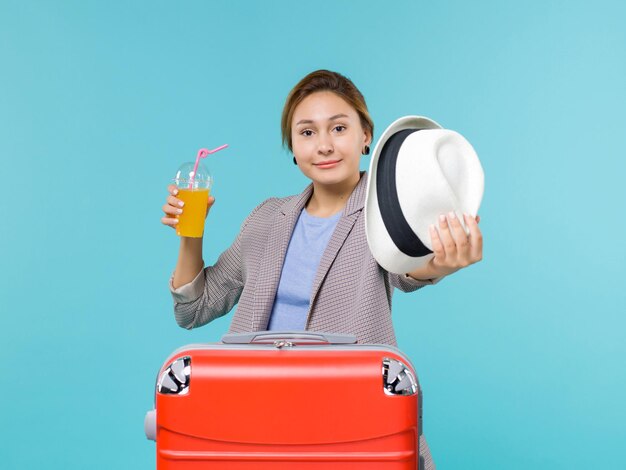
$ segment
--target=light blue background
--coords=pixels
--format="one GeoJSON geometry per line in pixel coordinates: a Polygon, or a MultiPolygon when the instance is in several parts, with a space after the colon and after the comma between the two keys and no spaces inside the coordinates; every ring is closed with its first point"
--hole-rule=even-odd
{"type": "Polygon", "coordinates": [[[442,2],[150,1],[48,1],[0,0],[0,148],[3,208],[0,223],[0,456],[2,468],[153,468],[154,444],[143,437],[143,414],[152,406],[154,377],[164,358],[176,347],[191,342],[219,340],[231,316],[190,333],[175,326],[167,281],[177,256],[177,237],[159,222],[166,186],[180,162],[193,159],[198,148],[230,143],[230,149],[210,158],[217,201],[207,224],[205,259],[210,263],[230,243],[247,213],[264,198],[298,193],[306,182],[280,145],[279,116],[287,92],[304,74],[321,67],[340,71],[353,79],[367,99],[378,135],[395,117],[420,113],[464,134],[476,147],[486,174],[486,193],[480,213],[485,240],[484,261],[416,295],[396,294],[394,316],[400,347],[414,359],[425,391],[425,429],[439,469],[625,468],[626,414],[624,248],[626,61],[626,8],[621,1],[442,2]]]}

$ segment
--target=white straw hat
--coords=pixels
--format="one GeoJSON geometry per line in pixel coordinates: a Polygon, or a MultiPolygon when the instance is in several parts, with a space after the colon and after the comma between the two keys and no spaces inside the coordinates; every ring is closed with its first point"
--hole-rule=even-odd
{"type": "Polygon", "coordinates": [[[484,188],[484,174],[478,158],[472,146],[465,138],[455,131],[444,129],[434,121],[421,116],[405,116],[392,123],[383,133],[375,147],[370,164],[365,209],[365,224],[368,243],[375,259],[387,271],[395,273],[407,273],[426,265],[433,256],[429,227],[432,223],[437,225],[439,215],[454,211],[466,231],[463,214],[476,215],[482,199],[484,188]]]}

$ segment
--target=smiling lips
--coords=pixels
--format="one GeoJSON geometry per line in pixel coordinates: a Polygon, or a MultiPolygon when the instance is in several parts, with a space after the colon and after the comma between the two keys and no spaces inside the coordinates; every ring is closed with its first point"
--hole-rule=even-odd
{"type": "Polygon", "coordinates": [[[332,168],[338,164],[341,160],[330,160],[326,161],[313,164],[318,168],[325,169],[332,168]]]}

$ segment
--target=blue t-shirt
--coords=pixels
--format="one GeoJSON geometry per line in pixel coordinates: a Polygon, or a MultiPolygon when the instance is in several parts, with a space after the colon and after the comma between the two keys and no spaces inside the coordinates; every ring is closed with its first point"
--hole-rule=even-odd
{"type": "Polygon", "coordinates": [[[287,250],[273,307],[267,329],[272,330],[305,330],[312,288],[316,273],[323,254],[341,215],[341,211],[328,218],[316,217],[309,214],[303,209],[296,224],[287,250]]]}

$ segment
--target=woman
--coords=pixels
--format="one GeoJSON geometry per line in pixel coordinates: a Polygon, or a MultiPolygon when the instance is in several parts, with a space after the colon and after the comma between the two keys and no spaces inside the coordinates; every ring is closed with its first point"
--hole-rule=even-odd
{"type": "MultiPolygon", "coordinates": [[[[235,241],[219,258],[215,265],[203,269],[202,239],[182,238],[178,260],[170,285],[175,302],[175,316],[179,325],[186,328],[201,326],[230,311],[234,305],[238,306],[230,327],[232,333],[272,329],[321,331],[356,335],[360,343],[396,344],[391,318],[391,300],[394,286],[405,292],[416,290],[481,259],[482,255],[482,238],[475,218],[464,216],[470,232],[468,237],[456,217],[442,215],[437,229],[430,228],[435,256],[427,266],[410,273],[395,274],[385,271],[372,257],[366,241],[363,213],[367,177],[358,170],[361,155],[368,154],[373,134],[373,124],[362,95],[350,80],[338,73],[320,70],[305,76],[288,95],[282,115],[282,140],[293,153],[295,164],[312,182],[300,195],[283,198],[270,198],[256,207],[244,222],[235,241]]],[[[182,205],[172,184],[165,206],[163,224],[175,227],[182,205]]],[[[428,467],[433,468],[426,442],[420,446],[428,467]]],[[[208,210],[216,199],[210,197],[208,210]]]]}

